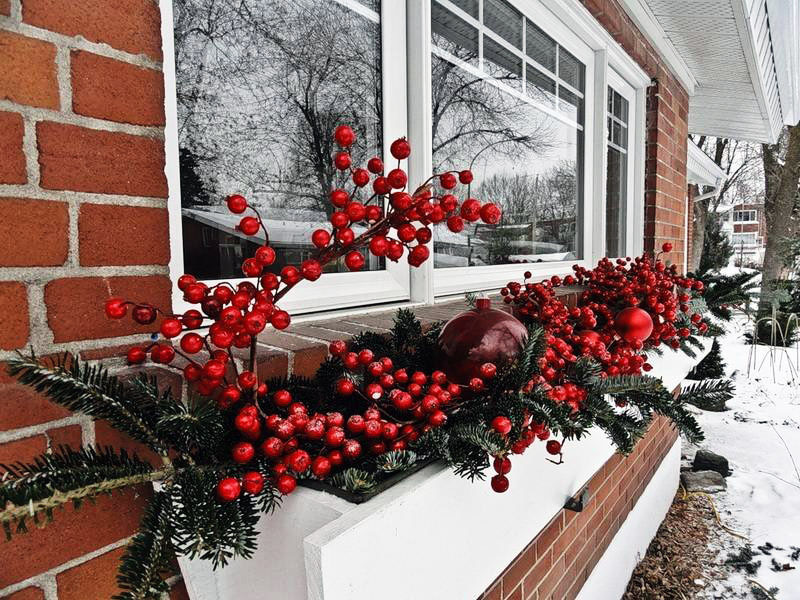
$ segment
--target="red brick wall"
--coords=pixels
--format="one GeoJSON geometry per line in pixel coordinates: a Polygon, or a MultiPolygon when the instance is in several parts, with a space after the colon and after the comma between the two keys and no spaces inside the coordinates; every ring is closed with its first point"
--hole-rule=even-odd
{"type": "MultiPolygon", "coordinates": [[[[86,352],[143,340],[143,329],[109,322],[103,317],[102,302],[111,292],[153,299],[168,307],[170,300],[167,188],[164,172],[164,103],[159,12],[157,0],[0,0],[0,361],[15,350],[33,347],[39,355],[69,350],[86,352]]],[[[0,542],[0,597],[55,600],[107,598],[117,592],[115,584],[116,564],[124,545],[136,528],[149,490],[144,488],[100,498],[76,511],[70,507],[56,513],[54,524],[0,542]]],[[[103,424],[62,409],[14,382],[0,366],[0,464],[29,459],[59,444],[118,443],[131,446],[103,424]]]]}
{"type": "Polygon", "coordinates": [[[677,432],[665,417],[659,417],[654,421],[645,437],[638,443],[633,453],[626,457],[616,453],[588,482],[590,500],[581,512],[562,509],[516,558],[482,596],[482,600],[572,600],[578,593],[648,484],[664,457],[678,437],[677,432]]]}
{"type": "Polygon", "coordinates": [[[688,114],[689,102],[687,93],[616,0],[581,0],[586,7],[614,38],[654,81],[649,90],[647,101],[647,123],[645,189],[645,218],[644,249],[653,251],[667,241],[673,243],[673,251],[664,258],[682,267],[684,263],[685,217],[686,213],[688,114]]]}

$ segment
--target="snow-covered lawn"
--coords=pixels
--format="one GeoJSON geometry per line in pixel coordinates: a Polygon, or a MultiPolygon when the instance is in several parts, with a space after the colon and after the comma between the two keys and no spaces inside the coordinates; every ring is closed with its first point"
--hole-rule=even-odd
{"type": "MultiPolygon", "coordinates": [[[[785,356],[775,355],[774,372],[765,347],[757,347],[757,368],[748,368],[751,347],[744,342],[743,333],[752,328],[741,317],[728,325],[728,333],[720,342],[723,357],[736,386],[736,396],[728,404],[730,410],[721,413],[698,411],[698,418],[706,436],[703,446],[728,458],[733,473],[727,479],[728,491],[712,495],[724,524],[748,536],[754,550],[767,543],[780,549],[754,557],[762,563],[755,575],[733,572],[725,582],[710,582],[705,595],[709,598],[750,598],[748,579],[754,579],[767,588],[778,587],[777,600],[800,600],[800,561],[790,555],[800,548],[800,383],[792,380],[792,371],[785,356]],[[773,571],[773,557],[778,565],[789,564],[795,569],[785,571],[773,571]]],[[[744,542],[719,531],[720,536],[718,546],[723,561],[727,553],[744,542]]],[[[791,359],[797,369],[798,349],[791,348],[791,359]]]]}

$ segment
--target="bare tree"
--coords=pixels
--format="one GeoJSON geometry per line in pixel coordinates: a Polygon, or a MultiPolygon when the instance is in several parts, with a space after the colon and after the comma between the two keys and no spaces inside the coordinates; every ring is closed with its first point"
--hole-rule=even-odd
{"type": "Polygon", "coordinates": [[[800,149],[800,123],[794,126],[789,126],[775,145],[762,145],[762,152],[765,181],[765,212],[767,232],[767,239],[762,274],[762,294],[759,305],[759,313],[764,314],[770,310],[771,302],[771,294],[774,290],[776,281],[781,278],[785,270],[785,253],[786,245],[796,239],[800,233],[800,149]]]}

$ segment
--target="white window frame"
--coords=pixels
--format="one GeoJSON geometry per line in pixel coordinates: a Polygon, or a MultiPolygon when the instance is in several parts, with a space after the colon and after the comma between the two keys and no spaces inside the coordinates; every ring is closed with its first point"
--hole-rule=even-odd
{"type": "Polygon", "coordinates": [[[733,211],[733,222],[737,224],[747,224],[758,223],[758,211],[755,209],[739,209],[733,211]],[[754,217],[751,219],[736,219],[737,215],[742,215],[744,214],[747,213],[749,218],[750,214],[754,217]]]}
{"type": "MultiPolygon", "coordinates": [[[[630,255],[642,253],[644,226],[645,100],[650,78],[578,0],[508,0],[512,5],[585,65],[584,120],[584,167],[582,260],[435,269],[431,259],[418,268],[410,268],[404,258],[381,271],[325,274],[318,282],[301,282],[281,304],[294,315],[340,311],[363,311],[366,307],[392,303],[432,304],[440,299],[466,292],[497,289],[529,270],[535,278],[571,273],[573,264],[590,266],[605,255],[606,97],[609,80],[626,85],[634,92],[629,101],[629,153],[626,252],[630,255]]],[[[381,3],[383,132],[384,155],[390,165],[388,150],[391,141],[406,134],[414,149],[407,165],[411,186],[427,177],[432,170],[431,107],[431,0],[385,0],[381,3]]],[[[171,276],[174,281],[183,271],[183,245],[178,157],[177,111],[172,0],[160,0],[161,11],[166,122],[165,134],[166,172],[169,185],[171,276]]],[[[355,0],[333,0],[362,14],[372,12],[355,0]]],[[[176,288],[172,305],[177,312],[190,307],[176,288]]],[[[492,39],[504,41],[490,32],[492,39]]]]}

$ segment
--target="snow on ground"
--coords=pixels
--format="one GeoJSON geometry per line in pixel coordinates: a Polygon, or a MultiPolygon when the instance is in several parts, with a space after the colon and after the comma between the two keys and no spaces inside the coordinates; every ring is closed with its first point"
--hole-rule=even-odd
{"type": "MultiPolygon", "coordinates": [[[[720,413],[699,411],[698,419],[706,435],[703,446],[727,457],[733,473],[727,478],[728,490],[713,497],[723,523],[748,537],[754,549],[767,543],[780,549],[754,557],[762,563],[755,575],[733,571],[724,582],[711,582],[703,595],[707,598],[752,598],[746,579],[754,579],[767,588],[778,587],[777,600],[800,600],[800,560],[791,558],[791,553],[800,547],[800,381],[782,350],[771,359],[767,348],[759,346],[754,360],[750,347],[744,340],[744,332],[752,329],[741,316],[728,326],[729,331],[720,341],[723,357],[736,386],[736,396],[728,404],[730,410],[720,413]],[[779,564],[790,564],[795,569],[781,572],[772,570],[772,558],[779,564]]],[[[722,563],[730,551],[739,549],[744,542],[719,531],[719,541],[716,545],[722,563]]],[[[797,369],[800,349],[791,348],[791,361],[797,369]]]]}

